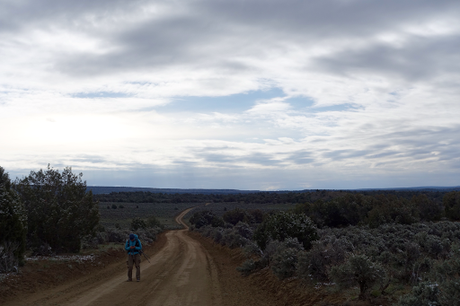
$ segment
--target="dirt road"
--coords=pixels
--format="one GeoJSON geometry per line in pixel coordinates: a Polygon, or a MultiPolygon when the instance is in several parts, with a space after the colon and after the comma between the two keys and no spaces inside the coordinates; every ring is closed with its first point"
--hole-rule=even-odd
{"type": "MultiPolygon", "coordinates": [[[[200,243],[186,235],[187,229],[167,232],[165,246],[150,258],[150,264],[144,259],[141,264],[141,282],[127,282],[126,270],[108,279],[106,278],[95,282],[91,279],[81,280],[68,285],[31,296],[21,301],[17,300],[13,303],[6,305],[108,305],[160,305],[164,306],[173,305],[222,305],[221,292],[216,267],[211,257],[200,243]]],[[[182,218],[190,210],[186,210],[176,218],[177,222],[183,224],[182,218]]]]}
{"type": "MultiPolygon", "coordinates": [[[[242,277],[236,268],[240,266],[245,259],[240,250],[223,247],[196,233],[186,229],[162,233],[153,245],[146,247],[147,253],[151,256],[149,264],[145,259],[141,264],[141,282],[126,282],[127,274],[124,251],[118,250],[108,253],[97,262],[90,264],[62,263],[54,265],[49,262],[39,262],[27,264],[29,271],[5,283],[0,282],[0,306],[90,305],[112,306],[117,305],[151,305],[242,306],[289,306],[324,305],[387,305],[391,303],[383,299],[375,303],[360,301],[356,303],[345,303],[349,297],[342,296],[340,291],[330,291],[327,286],[321,288],[311,287],[307,288],[295,279],[278,280],[268,269],[264,269],[248,277],[242,277]]],[[[190,210],[185,210],[175,220],[184,225],[182,218],[190,210]]]]}

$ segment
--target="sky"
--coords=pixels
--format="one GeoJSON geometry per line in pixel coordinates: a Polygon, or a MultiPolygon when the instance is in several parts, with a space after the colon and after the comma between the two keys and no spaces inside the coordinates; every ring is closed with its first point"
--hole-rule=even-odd
{"type": "Polygon", "coordinates": [[[0,164],[13,180],[48,166],[58,169],[69,167],[83,176],[89,186],[122,186],[182,188],[217,188],[275,190],[381,188],[460,185],[460,4],[459,0],[308,0],[157,0],[0,0],[0,164]]]}

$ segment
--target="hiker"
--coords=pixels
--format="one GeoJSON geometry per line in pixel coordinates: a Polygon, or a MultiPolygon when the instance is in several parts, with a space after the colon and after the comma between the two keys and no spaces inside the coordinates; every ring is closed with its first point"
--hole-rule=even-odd
{"type": "Polygon", "coordinates": [[[128,278],[127,282],[132,281],[132,275],[133,265],[135,265],[136,269],[136,279],[138,283],[140,280],[140,255],[142,250],[142,246],[140,240],[139,240],[137,235],[131,233],[128,240],[126,241],[125,246],[125,250],[127,251],[128,255],[127,263],[128,269],[128,278]]]}

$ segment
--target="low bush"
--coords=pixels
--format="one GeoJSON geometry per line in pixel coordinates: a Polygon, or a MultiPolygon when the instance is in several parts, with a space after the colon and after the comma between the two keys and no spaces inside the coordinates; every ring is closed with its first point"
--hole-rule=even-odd
{"type": "Polygon", "coordinates": [[[240,222],[245,222],[246,224],[249,220],[249,217],[246,211],[238,208],[235,209],[230,211],[225,212],[222,217],[223,220],[228,223],[235,225],[240,222]]]}
{"type": "Polygon", "coordinates": [[[460,282],[458,278],[457,279],[453,279],[446,282],[442,284],[441,293],[439,297],[439,301],[442,306],[458,306],[460,303],[460,282]]]}
{"type": "Polygon", "coordinates": [[[412,293],[404,296],[400,298],[398,305],[401,306],[426,306],[439,305],[439,295],[440,291],[437,283],[423,282],[418,285],[413,287],[412,293]]]}
{"type": "Polygon", "coordinates": [[[368,292],[376,283],[384,283],[386,277],[386,273],[384,269],[380,264],[372,262],[366,255],[358,254],[351,254],[345,263],[332,268],[330,273],[334,281],[340,286],[345,288],[358,285],[360,289],[359,299],[365,299],[368,292]]]}
{"type": "Polygon", "coordinates": [[[19,259],[16,255],[21,246],[19,242],[3,241],[1,246],[0,244],[0,272],[13,272],[11,271],[18,272],[19,270],[19,259]]]}
{"type": "Polygon", "coordinates": [[[313,245],[310,251],[300,254],[297,267],[297,273],[300,278],[306,281],[312,280],[319,281],[330,281],[329,271],[332,266],[338,265],[344,263],[347,253],[353,251],[354,249],[353,245],[344,237],[338,238],[334,235],[327,235],[318,240],[313,242],[313,245]]]}
{"type": "Polygon", "coordinates": [[[243,276],[247,276],[249,275],[266,267],[266,263],[261,260],[248,259],[239,267],[237,267],[237,271],[239,271],[243,276]]]}
{"type": "Polygon", "coordinates": [[[136,217],[137,218],[133,218],[131,223],[130,228],[132,231],[136,231],[140,229],[144,229],[147,228],[147,224],[143,219],[136,217]]]}
{"type": "Polygon", "coordinates": [[[297,238],[287,238],[282,242],[278,244],[274,252],[270,261],[270,265],[273,272],[279,279],[283,279],[294,276],[296,272],[296,267],[298,262],[299,252],[304,251],[303,245],[298,242],[297,238]]]}
{"type": "Polygon", "coordinates": [[[281,211],[277,213],[269,216],[259,225],[254,233],[254,239],[260,248],[264,250],[270,240],[274,240],[283,241],[287,238],[297,238],[300,243],[302,243],[306,250],[310,249],[312,241],[318,239],[317,229],[315,225],[308,216],[302,213],[287,212],[281,211]]]}
{"type": "Polygon", "coordinates": [[[224,226],[224,221],[220,218],[215,215],[212,211],[206,210],[202,210],[204,211],[199,211],[193,214],[189,221],[196,229],[200,228],[207,225],[210,225],[214,227],[224,226]]]}
{"type": "Polygon", "coordinates": [[[7,272],[15,266],[22,265],[24,264],[24,255],[26,244],[27,222],[27,212],[18,194],[12,189],[12,185],[8,175],[1,166],[0,168],[0,251],[0,260],[3,262],[0,267],[0,271],[4,271],[7,272]]]}

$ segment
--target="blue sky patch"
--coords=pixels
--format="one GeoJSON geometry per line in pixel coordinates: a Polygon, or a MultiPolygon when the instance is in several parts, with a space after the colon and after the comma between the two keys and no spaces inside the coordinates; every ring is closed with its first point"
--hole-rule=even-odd
{"type": "Polygon", "coordinates": [[[284,100],[284,102],[289,103],[294,110],[304,111],[311,108],[314,103],[314,102],[311,98],[305,97],[295,97],[291,98],[284,100]]]}
{"type": "Polygon", "coordinates": [[[359,109],[357,106],[349,103],[345,103],[343,104],[335,105],[331,106],[323,107],[312,108],[310,111],[314,113],[326,112],[339,111],[347,111],[359,109]]]}
{"type": "Polygon", "coordinates": [[[71,96],[75,98],[123,98],[129,97],[133,96],[125,93],[115,92],[99,91],[101,92],[83,92],[72,94],[71,96]]]}
{"type": "Polygon", "coordinates": [[[185,97],[178,97],[172,102],[158,108],[160,111],[167,112],[195,112],[202,113],[217,112],[236,113],[246,111],[255,105],[256,101],[272,99],[273,98],[285,96],[284,92],[278,88],[273,88],[269,90],[265,90],[252,91],[245,93],[216,97],[199,97],[195,96],[185,97]]]}

